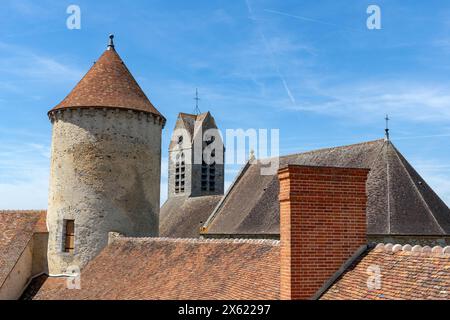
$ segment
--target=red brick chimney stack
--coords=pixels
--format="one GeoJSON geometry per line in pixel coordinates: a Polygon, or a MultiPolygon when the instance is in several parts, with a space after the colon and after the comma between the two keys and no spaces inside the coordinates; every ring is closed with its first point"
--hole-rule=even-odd
{"type": "Polygon", "coordinates": [[[366,244],[366,182],[369,169],[299,166],[291,165],[279,170],[280,192],[279,196],[280,206],[281,261],[280,290],[281,299],[310,299],[361,246],[366,244]]]}

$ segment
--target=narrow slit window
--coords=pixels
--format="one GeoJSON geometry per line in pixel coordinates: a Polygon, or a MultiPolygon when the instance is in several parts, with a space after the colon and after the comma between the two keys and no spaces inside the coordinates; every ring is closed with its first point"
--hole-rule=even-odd
{"type": "Polygon", "coordinates": [[[71,253],[75,252],[74,251],[75,243],[75,224],[74,220],[64,220],[64,252],[71,253]]]}

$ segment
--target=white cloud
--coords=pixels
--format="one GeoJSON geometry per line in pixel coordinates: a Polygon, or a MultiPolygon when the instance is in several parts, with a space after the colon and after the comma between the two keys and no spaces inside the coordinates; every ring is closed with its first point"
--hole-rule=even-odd
{"type": "Polygon", "coordinates": [[[8,80],[12,77],[21,80],[29,81],[32,80],[44,81],[47,83],[58,83],[70,81],[71,82],[78,80],[82,77],[83,72],[77,68],[66,63],[44,55],[34,52],[29,48],[8,44],[0,41],[0,73],[5,79],[0,78],[1,84],[4,88],[12,90],[17,89],[17,85],[8,80]]]}
{"type": "Polygon", "coordinates": [[[417,159],[411,162],[415,163],[415,168],[430,186],[441,198],[449,207],[450,204],[450,181],[448,178],[450,175],[450,164],[446,163],[443,163],[438,160],[432,159],[417,159]]]}
{"type": "Polygon", "coordinates": [[[343,86],[330,87],[326,89],[319,87],[315,101],[299,103],[293,106],[288,104],[283,108],[298,111],[306,111],[335,116],[352,118],[364,121],[370,119],[375,115],[379,118],[379,114],[389,113],[391,115],[405,120],[435,122],[446,121],[450,120],[450,84],[439,84],[441,85],[411,83],[406,80],[402,81],[383,81],[368,83],[362,83],[348,82],[343,86]]]}
{"type": "Polygon", "coordinates": [[[0,182],[0,209],[20,210],[23,209],[33,210],[35,209],[47,209],[47,204],[49,171],[47,167],[38,167],[28,171],[28,175],[26,180],[22,181],[6,183],[0,182]]]}
{"type": "Polygon", "coordinates": [[[48,146],[35,143],[22,143],[6,142],[2,141],[0,152],[0,209],[9,209],[13,210],[24,209],[43,209],[47,208],[47,204],[49,173],[49,157],[50,151],[48,146]]]}
{"type": "Polygon", "coordinates": [[[446,53],[450,53],[450,39],[446,38],[444,39],[440,39],[433,42],[433,45],[439,49],[443,50],[446,53]]]}
{"type": "Polygon", "coordinates": [[[425,178],[428,183],[447,205],[448,206],[450,206],[450,182],[448,178],[442,175],[437,174],[435,173],[431,174],[425,172],[424,175],[425,178]]]}
{"type": "Polygon", "coordinates": [[[22,15],[29,16],[36,16],[42,14],[46,13],[45,12],[44,8],[38,6],[36,2],[35,1],[23,0],[12,0],[14,1],[9,1],[9,4],[14,11],[22,15]]]}
{"type": "Polygon", "coordinates": [[[229,25],[233,24],[235,21],[234,19],[226,10],[222,9],[218,9],[214,11],[213,11],[211,15],[211,21],[216,23],[220,23],[224,24],[229,25]]]}

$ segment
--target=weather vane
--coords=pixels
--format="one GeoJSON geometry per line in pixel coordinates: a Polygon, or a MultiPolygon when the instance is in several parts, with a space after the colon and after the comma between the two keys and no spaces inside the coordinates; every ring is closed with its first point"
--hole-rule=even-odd
{"type": "Polygon", "coordinates": [[[385,132],[386,138],[387,142],[388,141],[390,140],[389,133],[389,123],[390,119],[388,115],[387,114],[385,118],[386,124],[385,132]]]}

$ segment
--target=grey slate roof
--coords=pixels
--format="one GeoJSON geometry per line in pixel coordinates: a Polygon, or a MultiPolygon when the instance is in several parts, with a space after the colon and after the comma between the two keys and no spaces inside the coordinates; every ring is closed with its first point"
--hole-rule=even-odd
{"type": "MultiPolygon", "coordinates": [[[[437,235],[450,234],[450,210],[446,205],[426,183],[394,146],[391,141],[377,140],[348,146],[324,149],[281,157],[280,162],[280,167],[290,164],[320,166],[371,168],[367,183],[368,199],[367,217],[368,221],[368,233],[374,235],[437,235]]],[[[270,235],[279,234],[279,207],[278,198],[279,186],[277,176],[260,176],[261,164],[247,164],[240,176],[205,224],[203,233],[208,236],[241,235],[270,235]]]]}
{"type": "Polygon", "coordinates": [[[222,197],[221,195],[216,196],[188,197],[179,196],[169,198],[162,207],[160,213],[160,237],[181,238],[194,238],[199,237],[199,232],[201,227],[206,221],[222,197]]]}

